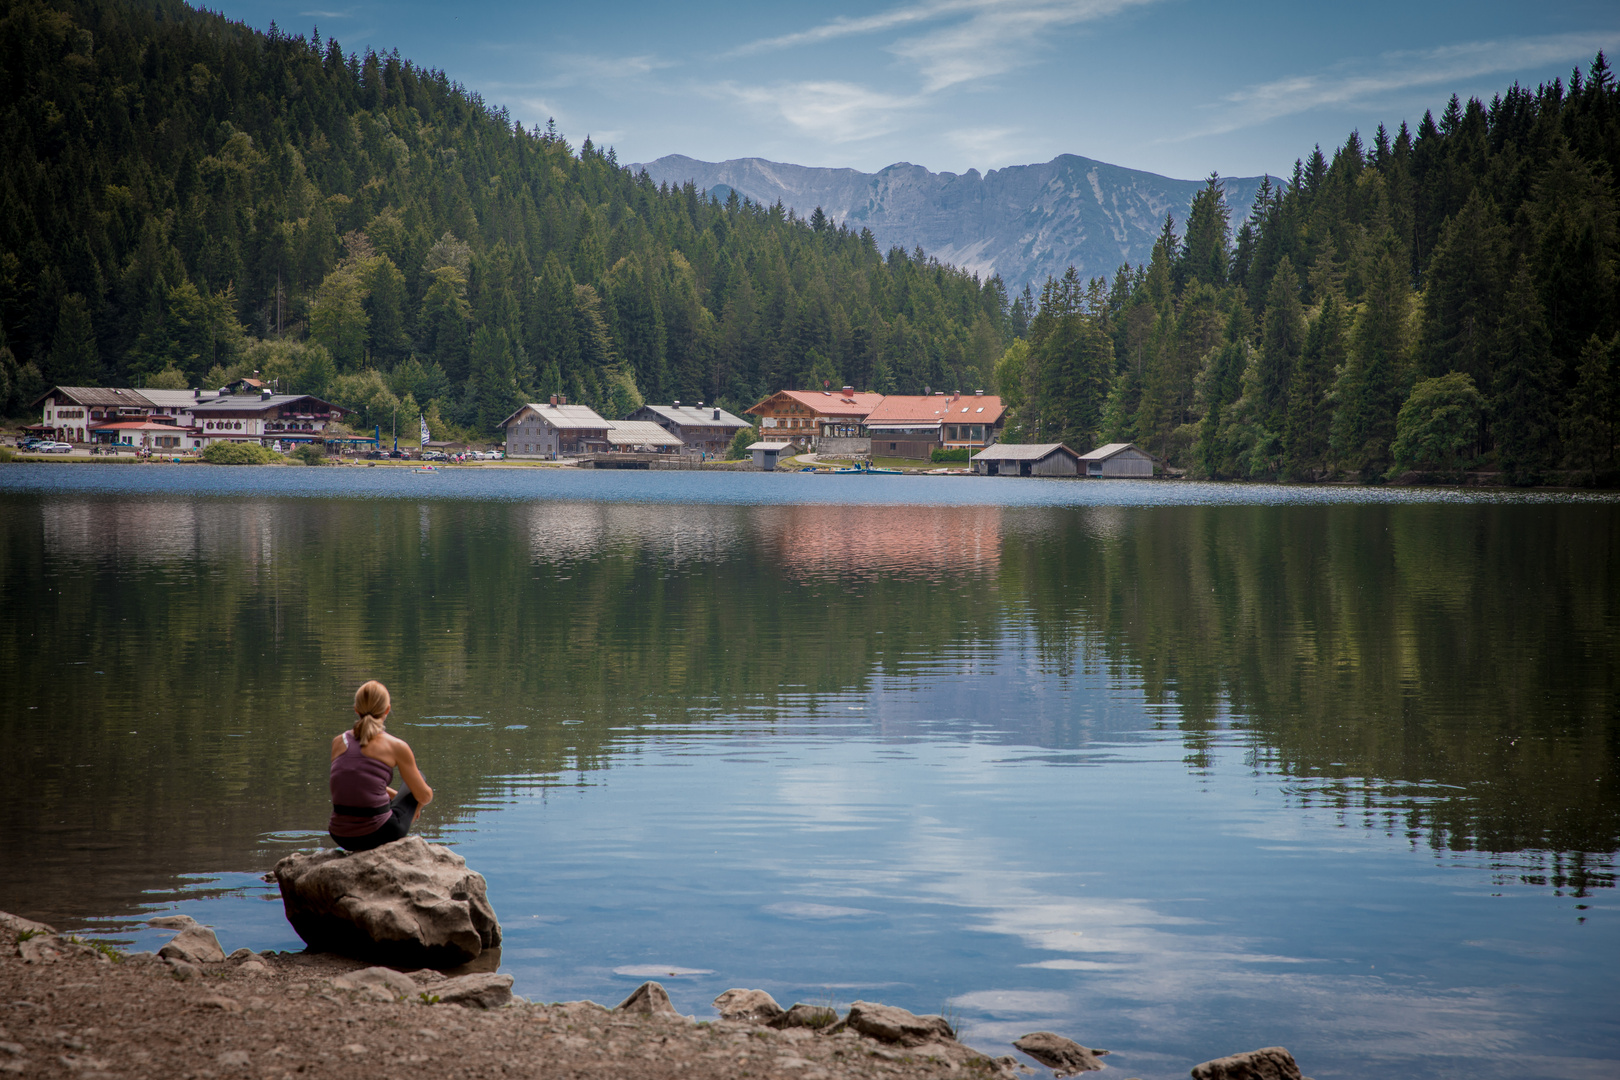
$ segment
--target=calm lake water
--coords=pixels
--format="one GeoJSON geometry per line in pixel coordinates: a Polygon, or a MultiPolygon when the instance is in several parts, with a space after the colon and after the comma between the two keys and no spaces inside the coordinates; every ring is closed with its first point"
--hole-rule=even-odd
{"type": "Polygon", "coordinates": [[[262,874],[283,853],[324,842],[328,748],[360,680],[382,678],[395,696],[390,729],[411,741],[438,796],[421,829],[484,873],[507,936],[501,965],[531,999],[615,1002],[648,977],[700,1019],[726,987],[762,987],[786,1003],[873,1000],[959,1017],[970,1043],[995,1054],[1022,1033],[1046,1028],[1110,1050],[1117,1075],[1168,1079],[1216,1055],[1281,1043],[1316,1077],[1620,1076],[1620,915],[1613,891],[1620,838],[1620,503],[1604,498],[958,478],[348,470],[9,466],[0,468],[0,907],[151,948],[163,938],[137,920],[182,910],[216,926],[226,947],[300,948],[262,874]]]}

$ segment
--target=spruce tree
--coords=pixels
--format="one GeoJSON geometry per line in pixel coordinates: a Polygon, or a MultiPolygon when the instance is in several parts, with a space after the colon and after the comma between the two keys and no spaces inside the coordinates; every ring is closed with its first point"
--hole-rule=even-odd
{"type": "Polygon", "coordinates": [[[1393,251],[1386,251],[1376,266],[1352,335],[1347,360],[1336,383],[1338,403],[1331,434],[1331,449],[1342,466],[1370,478],[1383,473],[1387,467],[1407,365],[1408,333],[1411,299],[1403,261],[1393,251]]]}
{"type": "Polygon", "coordinates": [[[73,293],[63,297],[59,305],[56,331],[49,355],[45,375],[50,382],[60,385],[95,386],[101,384],[102,364],[88,305],[84,296],[73,293]]]}
{"type": "Polygon", "coordinates": [[[1556,460],[1558,451],[1558,380],[1542,306],[1527,264],[1521,260],[1507,294],[1497,338],[1492,416],[1497,442],[1499,464],[1508,482],[1515,484],[1536,483],[1556,460]]]}
{"type": "Polygon", "coordinates": [[[1268,290],[1260,343],[1258,417],[1271,431],[1280,433],[1286,423],[1290,390],[1304,345],[1306,324],[1299,296],[1299,282],[1290,259],[1284,255],[1268,290]]]}
{"type": "Polygon", "coordinates": [[[1331,412],[1327,399],[1345,355],[1342,303],[1336,291],[1323,294],[1320,313],[1311,323],[1301,360],[1290,389],[1288,415],[1284,440],[1283,479],[1307,479],[1324,466],[1329,446],[1331,412]]]}

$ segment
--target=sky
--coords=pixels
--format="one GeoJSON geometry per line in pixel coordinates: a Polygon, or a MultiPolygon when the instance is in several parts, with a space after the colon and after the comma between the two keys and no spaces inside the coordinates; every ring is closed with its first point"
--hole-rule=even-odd
{"type": "Polygon", "coordinates": [[[633,0],[564,4],[502,0],[435,3],[418,0],[227,0],[216,10],[257,28],[337,38],[346,51],[389,50],[448,75],[528,125],[553,119],[575,147],[588,135],[628,164],[675,153],[710,161],[744,157],[873,171],[900,160],[951,173],[1046,161],[1065,152],[1175,177],[1283,175],[1318,142],[1330,150],[1356,128],[1369,138],[1379,123],[1416,125],[1427,108],[1439,115],[1452,93],[1488,99],[1516,81],[1531,86],[1588,66],[1598,50],[1620,54],[1620,7],[1613,0],[1311,3],[1212,3],[1193,0],[904,0],[866,4],[792,0],[771,4],[694,4],[633,0]]]}

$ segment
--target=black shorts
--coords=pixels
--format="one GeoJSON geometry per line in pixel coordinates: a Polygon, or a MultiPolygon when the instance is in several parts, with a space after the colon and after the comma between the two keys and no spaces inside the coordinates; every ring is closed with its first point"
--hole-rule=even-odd
{"type": "Polygon", "coordinates": [[[342,837],[329,833],[338,846],[349,851],[366,851],[403,838],[410,832],[418,805],[416,799],[407,786],[403,787],[389,805],[389,816],[377,830],[366,834],[342,837]]]}

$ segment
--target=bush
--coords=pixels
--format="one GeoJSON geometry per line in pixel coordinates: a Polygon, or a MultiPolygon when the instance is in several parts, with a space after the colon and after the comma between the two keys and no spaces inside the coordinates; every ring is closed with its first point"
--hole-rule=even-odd
{"type": "Polygon", "coordinates": [[[1391,447],[1395,463],[1392,473],[1408,470],[1456,472],[1463,467],[1478,436],[1479,423],[1484,403],[1470,376],[1464,373],[1453,372],[1441,377],[1419,380],[1399,412],[1396,425],[1396,437],[1391,447]]]}
{"type": "Polygon", "coordinates": [[[728,460],[740,460],[748,456],[748,449],[751,445],[759,440],[759,435],[755,427],[746,427],[738,430],[729,448],[726,456],[728,460]]]}
{"type": "Polygon", "coordinates": [[[290,453],[289,457],[311,466],[320,466],[328,464],[327,456],[322,447],[311,443],[307,443],[299,446],[290,453]]]}
{"type": "Polygon", "coordinates": [[[4,463],[12,461],[14,457],[14,453],[12,449],[8,447],[0,447],[0,463],[4,463]]]}
{"type": "Polygon", "coordinates": [[[259,465],[281,462],[281,456],[269,449],[256,444],[244,443],[215,442],[208,446],[202,454],[203,460],[211,464],[228,465],[259,465]]]}
{"type": "Polygon", "coordinates": [[[970,461],[970,450],[966,447],[954,449],[935,448],[931,453],[931,462],[936,463],[953,462],[964,463],[970,461]]]}

